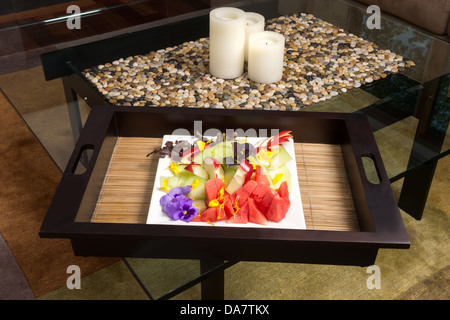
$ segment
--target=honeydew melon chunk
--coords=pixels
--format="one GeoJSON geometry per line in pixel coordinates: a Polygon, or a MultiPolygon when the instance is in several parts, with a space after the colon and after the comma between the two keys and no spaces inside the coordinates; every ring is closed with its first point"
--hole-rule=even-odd
{"type": "Polygon", "coordinates": [[[249,162],[256,165],[259,165],[269,171],[273,171],[276,170],[291,160],[293,159],[283,146],[275,146],[277,147],[272,147],[272,151],[269,152],[265,149],[261,149],[257,155],[252,155],[248,157],[249,162]]]}
{"type": "Polygon", "coordinates": [[[191,191],[186,197],[197,200],[206,200],[205,184],[206,180],[199,177],[189,172],[185,171],[183,174],[171,176],[162,176],[160,179],[160,186],[163,187],[164,185],[164,180],[168,181],[167,182],[167,189],[170,190],[175,187],[184,187],[189,185],[193,185],[195,179],[198,181],[198,185],[194,188],[191,191]]]}
{"type": "Polygon", "coordinates": [[[175,175],[179,174],[183,172],[187,165],[185,164],[181,164],[173,162],[169,165],[168,169],[175,175]]]}
{"type": "Polygon", "coordinates": [[[185,166],[185,167],[181,173],[182,174],[193,174],[203,179],[208,179],[209,177],[209,176],[204,167],[198,164],[192,164],[185,166]]]}
{"type": "Polygon", "coordinates": [[[193,202],[193,206],[198,210],[198,214],[200,214],[206,210],[208,208],[206,204],[205,200],[194,200],[193,202]]]}
{"type": "Polygon", "coordinates": [[[256,160],[254,162],[250,161],[250,162],[261,166],[261,168],[266,175],[270,184],[270,187],[275,190],[278,189],[283,181],[286,181],[288,186],[289,191],[290,191],[291,183],[291,174],[287,166],[283,165],[274,170],[270,170],[262,165],[256,160]],[[278,177],[276,176],[279,175],[278,177]]]}
{"type": "Polygon", "coordinates": [[[291,190],[291,174],[287,166],[283,165],[276,170],[268,171],[267,172],[270,178],[269,180],[271,183],[271,187],[276,190],[278,189],[283,181],[287,181],[286,182],[288,186],[289,193],[291,190]]]}
{"type": "Polygon", "coordinates": [[[225,186],[229,186],[228,185],[239,167],[239,165],[233,165],[231,166],[223,165],[224,173],[224,182],[225,186]]]}
{"type": "Polygon", "coordinates": [[[224,163],[224,159],[228,157],[232,157],[234,153],[233,152],[232,142],[228,141],[224,141],[226,142],[221,142],[212,147],[213,148],[215,149],[215,153],[214,157],[220,162],[223,164],[224,163]]]}
{"type": "Polygon", "coordinates": [[[254,155],[250,155],[247,159],[249,162],[251,164],[256,166],[257,165],[262,165],[259,160],[257,156],[255,155],[257,154],[252,154],[254,155]]]}
{"type": "Polygon", "coordinates": [[[231,142],[227,141],[225,142],[221,142],[211,147],[205,149],[199,153],[193,158],[193,162],[197,163],[202,164],[204,159],[210,157],[214,158],[220,162],[218,163],[224,164],[224,158],[233,156],[233,150],[231,142]]]}
{"type": "Polygon", "coordinates": [[[277,147],[273,147],[272,150],[272,154],[270,164],[267,168],[267,170],[272,171],[276,170],[281,167],[283,166],[292,159],[292,158],[285,148],[281,146],[277,147]]]}
{"type": "Polygon", "coordinates": [[[271,152],[264,148],[262,148],[255,156],[257,163],[263,167],[267,167],[266,168],[270,166],[272,158],[272,152],[271,152]]]}
{"type": "Polygon", "coordinates": [[[193,157],[192,162],[203,165],[203,160],[206,158],[210,157],[214,157],[215,150],[212,148],[206,148],[193,157]]]}

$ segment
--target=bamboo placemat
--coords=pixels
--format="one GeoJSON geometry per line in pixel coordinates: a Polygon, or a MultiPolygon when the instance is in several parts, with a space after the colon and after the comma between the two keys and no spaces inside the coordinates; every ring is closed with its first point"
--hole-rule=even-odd
{"type": "Polygon", "coordinates": [[[354,206],[353,198],[348,179],[340,145],[303,143],[295,143],[295,152],[300,190],[307,229],[318,230],[328,230],[359,231],[357,216],[354,206]]]}
{"type": "Polygon", "coordinates": [[[145,223],[147,218],[148,208],[149,208],[158,161],[158,155],[152,155],[147,158],[147,154],[157,148],[161,147],[162,142],[162,138],[119,137],[112,156],[92,219],[92,222],[114,223],[145,223]]]}
{"type": "MultiPolygon", "coordinates": [[[[336,145],[301,143],[295,143],[296,161],[304,213],[307,229],[316,230],[326,230],[359,231],[356,213],[340,146],[336,145]]],[[[148,153],[162,145],[162,138],[151,138],[119,137],[114,150],[91,222],[116,223],[145,223],[150,202],[158,161],[158,155],[147,156],[148,153]]]]}

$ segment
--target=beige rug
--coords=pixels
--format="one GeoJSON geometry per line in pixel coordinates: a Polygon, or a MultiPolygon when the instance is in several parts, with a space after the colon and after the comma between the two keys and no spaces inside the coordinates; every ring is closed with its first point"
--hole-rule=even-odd
{"type": "Polygon", "coordinates": [[[116,262],[118,258],[90,258],[74,257],[69,239],[41,239],[38,234],[42,222],[53,196],[62,174],[57,166],[32,132],[0,90],[0,112],[2,116],[0,120],[1,125],[0,136],[0,180],[2,184],[0,195],[1,212],[0,221],[0,232],[16,260],[36,297],[65,285],[68,276],[66,272],[68,265],[79,265],[83,276],[116,262]]]}

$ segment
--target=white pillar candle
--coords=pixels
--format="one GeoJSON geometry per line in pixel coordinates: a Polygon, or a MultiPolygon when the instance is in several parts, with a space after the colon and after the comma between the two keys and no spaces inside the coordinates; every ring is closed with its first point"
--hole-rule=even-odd
{"type": "Polygon", "coordinates": [[[285,39],[284,36],[278,33],[269,31],[264,31],[262,32],[254,33],[249,36],[248,76],[252,80],[261,83],[273,83],[281,80],[283,74],[284,54],[285,39]]]}
{"type": "Polygon", "coordinates": [[[232,79],[241,76],[244,71],[245,29],[245,13],[242,9],[227,7],[213,9],[210,13],[210,53],[209,70],[212,75],[219,78],[228,79],[232,79]]]}
{"type": "Polygon", "coordinates": [[[265,17],[260,14],[252,12],[246,12],[246,32],[245,53],[245,61],[248,61],[248,43],[249,35],[253,33],[258,32],[264,31],[265,23],[265,17]]]}

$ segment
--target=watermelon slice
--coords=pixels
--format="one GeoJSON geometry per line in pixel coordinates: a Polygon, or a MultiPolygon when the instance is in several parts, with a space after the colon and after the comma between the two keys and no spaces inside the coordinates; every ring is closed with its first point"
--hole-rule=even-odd
{"type": "Polygon", "coordinates": [[[198,215],[191,220],[191,221],[196,222],[214,222],[226,219],[227,218],[226,214],[223,213],[219,215],[218,209],[223,211],[220,207],[209,207],[199,215],[198,215]]]}
{"type": "Polygon", "coordinates": [[[219,192],[222,187],[224,187],[224,183],[221,179],[217,178],[213,178],[215,179],[210,179],[205,182],[205,190],[207,203],[208,205],[210,201],[214,199],[217,199],[218,195],[219,192]]]}
{"type": "Polygon", "coordinates": [[[195,217],[190,221],[195,222],[202,222],[211,221],[211,219],[214,221],[216,221],[216,208],[208,208],[200,214],[195,217]]]}
{"type": "Polygon", "coordinates": [[[274,222],[278,222],[282,221],[285,217],[290,207],[289,190],[288,183],[284,180],[280,185],[279,189],[277,194],[275,194],[269,207],[265,215],[267,219],[274,222]]]}
{"type": "Polygon", "coordinates": [[[263,199],[257,204],[258,209],[265,215],[267,215],[268,210],[275,196],[279,196],[276,190],[270,189],[269,192],[267,192],[263,199]]]}
{"type": "Polygon", "coordinates": [[[219,191],[222,187],[224,187],[225,186],[223,180],[219,178],[214,178],[216,179],[213,179],[219,191]]]}
{"type": "Polygon", "coordinates": [[[217,185],[215,179],[210,179],[205,182],[205,185],[206,201],[207,199],[206,204],[209,204],[211,200],[216,199],[219,191],[220,190],[217,185]]]}
{"type": "Polygon", "coordinates": [[[289,190],[288,185],[286,181],[283,181],[280,185],[279,189],[278,190],[279,195],[283,198],[285,198],[289,199],[289,190]]]}
{"type": "Polygon", "coordinates": [[[270,188],[269,186],[264,183],[258,183],[258,184],[254,190],[253,191],[250,197],[254,200],[256,205],[259,205],[264,198],[267,193],[269,192],[270,188]]]}
{"type": "Polygon", "coordinates": [[[255,188],[256,188],[258,184],[257,182],[253,180],[249,180],[246,184],[234,192],[231,196],[231,201],[235,201],[237,197],[239,197],[238,202],[238,207],[242,207],[252,193],[255,188]]]}
{"type": "Polygon", "coordinates": [[[224,204],[223,207],[225,211],[225,213],[228,219],[234,215],[235,210],[233,206],[232,202],[230,198],[224,200],[224,204]]]}
{"type": "Polygon", "coordinates": [[[264,215],[257,207],[254,200],[251,198],[249,198],[246,204],[249,208],[248,219],[249,222],[257,224],[266,225],[269,223],[264,215]]]}
{"type": "Polygon", "coordinates": [[[289,210],[290,204],[289,198],[284,198],[282,197],[278,194],[276,194],[273,199],[271,204],[267,211],[266,218],[271,221],[275,222],[279,222],[285,218],[286,214],[289,210]]]}
{"type": "Polygon", "coordinates": [[[259,165],[256,166],[255,174],[254,178],[253,178],[256,182],[264,184],[270,187],[270,183],[268,178],[263,168],[259,165]]]}
{"type": "Polygon", "coordinates": [[[244,202],[246,203],[236,211],[227,221],[229,223],[237,223],[244,224],[248,223],[249,209],[249,207],[248,202],[244,202]]]}
{"type": "Polygon", "coordinates": [[[231,199],[230,195],[225,191],[221,201],[220,202],[222,206],[222,207],[225,211],[227,218],[231,217],[234,213],[235,210],[233,206],[233,202],[231,199]]]}
{"type": "Polygon", "coordinates": [[[227,216],[225,212],[224,207],[220,206],[216,207],[216,220],[218,221],[222,220],[227,219],[227,216]]]}

